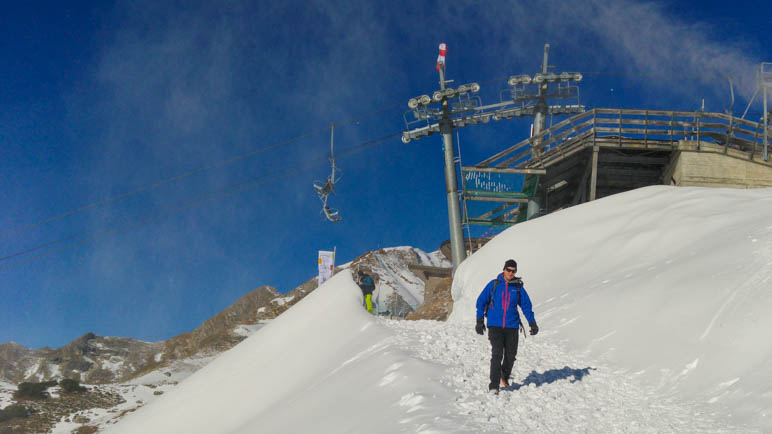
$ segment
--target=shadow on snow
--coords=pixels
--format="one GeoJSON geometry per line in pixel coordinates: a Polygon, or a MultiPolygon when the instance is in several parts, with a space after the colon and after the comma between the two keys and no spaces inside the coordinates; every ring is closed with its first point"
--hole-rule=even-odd
{"type": "Polygon", "coordinates": [[[578,381],[582,381],[583,377],[589,375],[591,370],[596,370],[596,368],[589,367],[581,369],[576,369],[566,366],[561,369],[553,369],[540,373],[533,371],[523,380],[522,384],[513,383],[509,388],[512,390],[518,390],[522,387],[526,387],[533,384],[539,387],[545,384],[550,384],[560,380],[572,378],[569,382],[574,383],[578,381]]]}

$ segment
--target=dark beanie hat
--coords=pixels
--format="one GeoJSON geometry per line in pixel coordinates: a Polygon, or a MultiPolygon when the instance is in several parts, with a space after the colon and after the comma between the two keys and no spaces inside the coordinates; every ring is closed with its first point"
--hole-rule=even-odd
{"type": "Polygon", "coordinates": [[[510,259],[505,262],[504,268],[510,267],[517,268],[517,264],[515,260],[511,259],[510,259]]]}

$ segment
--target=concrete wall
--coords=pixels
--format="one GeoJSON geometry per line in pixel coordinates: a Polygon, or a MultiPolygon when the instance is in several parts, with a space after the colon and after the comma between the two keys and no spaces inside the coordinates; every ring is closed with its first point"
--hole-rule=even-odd
{"type": "Polygon", "coordinates": [[[669,165],[665,170],[663,178],[663,184],[684,186],[728,187],[737,188],[749,188],[772,187],[772,164],[766,163],[762,161],[756,162],[719,153],[687,151],[675,151],[669,165]]]}

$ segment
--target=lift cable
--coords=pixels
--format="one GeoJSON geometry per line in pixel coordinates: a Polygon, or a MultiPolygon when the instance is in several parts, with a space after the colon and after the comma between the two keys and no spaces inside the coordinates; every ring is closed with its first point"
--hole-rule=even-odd
{"type": "MultiPolygon", "coordinates": [[[[147,191],[154,189],[163,185],[217,168],[225,166],[255,155],[290,144],[311,136],[327,131],[328,127],[325,127],[279,142],[257,149],[202,167],[168,178],[142,186],[128,192],[103,199],[57,215],[25,225],[9,231],[0,233],[0,238],[11,236],[44,224],[52,222],[79,212],[94,208],[147,191]]],[[[337,124],[340,126],[350,125],[361,120],[392,109],[404,103],[400,102],[379,108],[337,124]]]]}
{"type": "MultiPolygon", "coordinates": [[[[203,204],[217,198],[233,195],[261,185],[272,183],[280,179],[327,164],[329,161],[327,156],[313,160],[305,165],[291,165],[260,176],[251,178],[238,183],[228,185],[221,188],[194,196],[172,204],[164,211],[138,221],[123,224],[95,232],[85,231],[0,258],[0,260],[7,260],[48,247],[70,241],[76,241],[70,244],[35,255],[8,265],[0,266],[0,271],[14,268],[20,265],[78,245],[86,242],[96,240],[115,233],[122,232],[140,226],[203,204]]],[[[401,136],[402,130],[375,139],[369,140],[349,148],[339,153],[337,158],[348,158],[385,142],[394,137],[401,136]]]]}
{"type": "MultiPolygon", "coordinates": [[[[283,146],[326,131],[325,127],[258,149],[227,159],[168,178],[142,186],[128,192],[109,197],[51,217],[18,227],[9,231],[0,233],[0,238],[6,237],[20,233],[41,225],[52,222],[79,212],[94,208],[147,191],[151,190],[166,184],[217,168],[222,167],[263,152],[283,146]]],[[[363,114],[357,117],[336,124],[340,126],[348,125],[399,106],[405,102],[398,102],[363,114]]],[[[661,78],[664,76],[653,74],[643,74],[616,72],[587,71],[580,74],[587,75],[595,75],[618,76],[648,78],[661,78]]],[[[503,76],[482,81],[479,83],[486,83],[508,79],[503,76]]],[[[702,77],[683,75],[676,78],[702,78],[702,77]]],[[[666,76],[672,79],[673,76],[666,76]]]]}

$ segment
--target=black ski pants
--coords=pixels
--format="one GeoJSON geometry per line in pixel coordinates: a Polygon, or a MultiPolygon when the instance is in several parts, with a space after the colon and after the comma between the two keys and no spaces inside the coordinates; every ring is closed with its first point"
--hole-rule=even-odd
{"type": "Polygon", "coordinates": [[[504,328],[503,327],[488,327],[488,335],[492,348],[492,352],[490,366],[490,380],[489,389],[498,389],[502,378],[509,380],[516,357],[519,337],[517,328],[504,328]]]}

